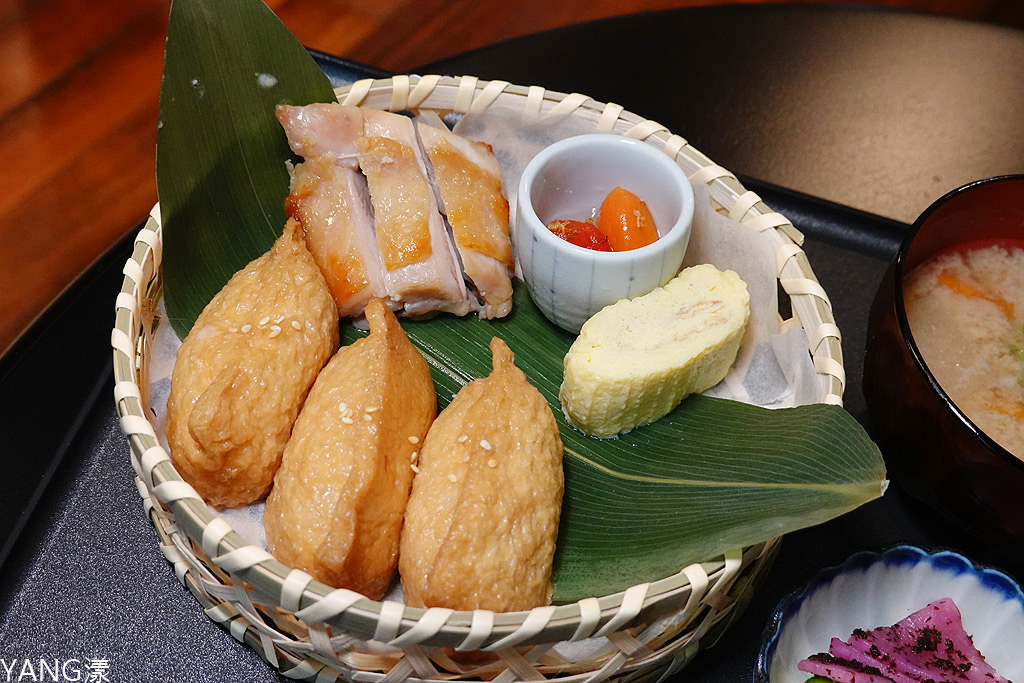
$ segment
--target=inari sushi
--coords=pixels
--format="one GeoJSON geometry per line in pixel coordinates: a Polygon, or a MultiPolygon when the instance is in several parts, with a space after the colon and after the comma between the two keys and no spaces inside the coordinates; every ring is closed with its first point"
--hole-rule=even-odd
{"type": "Polygon", "coordinates": [[[269,547],[278,560],[334,587],[353,590],[379,600],[391,584],[397,564],[400,533],[413,475],[414,460],[436,412],[435,392],[426,361],[408,339],[393,314],[380,299],[374,298],[367,304],[366,315],[371,334],[338,351],[318,377],[297,420],[265,508],[264,523],[269,547]]]}
{"type": "Polygon", "coordinates": [[[233,276],[204,309],[180,347],[173,370],[167,410],[167,435],[171,456],[177,470],[209,504],[219,507],[245,506],[264,497],[269,490],[294,421],[315,378],[338,346],[339,332],[335,306],[325,282],[306,247],[298,223],[292,220],[270,250],[233,276]]]}
{"type": "Polygon", "coordinates": [[[490,344],[493,368],[491,375],[466,384],[433,423],[420,454],[420,471],[415,478],[401,539],[400,572],[406,605],[471,610],[511,611],[528,609],[549,603],[552,592],[551,573],[564,484],[562,465],[563,444],[549,404],[514,363],[513,354],[503,341],[495,337],[490,344]]]}

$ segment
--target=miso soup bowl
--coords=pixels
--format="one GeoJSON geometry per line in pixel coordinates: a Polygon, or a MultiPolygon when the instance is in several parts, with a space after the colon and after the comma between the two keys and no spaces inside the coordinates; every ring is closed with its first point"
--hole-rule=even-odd
{"type": "Polygon", "coordinates": [[[1024,559],[1024,463],[989,437],[958,408],[932,375],[910,330],[904,303],[904,279],[915,267],[938,253],[965,243],[1018,241],[1024,247],[1024,174],[979,180],[957,189],[940,198],[917,219],[883,279],[869,316],[863,388],[877,437],[893,479],[914,496],[1012,560],[1024,559]]]}
{"type": "Polygon", "coordinates": [[[689,241],[694,211],[693,189],[681,167],[665,153],[643,141],[612,134],[588,134],[566,138],[543,149],[524,168],[518,188],[516,217],[512,235],[517,262],[535,304],[550,321],[569,332],[578,333],[584,322],[602,308],[624,298],[635,298],[663,285],[678,273],[689,241]],[[599,208],[605,196],[618,185],[635,194],[648,205],[660,236],[654,243],[631,251],[601,252],[574,245],[556,236],[545,226],[553,220],[586,220],[599,208]]]}

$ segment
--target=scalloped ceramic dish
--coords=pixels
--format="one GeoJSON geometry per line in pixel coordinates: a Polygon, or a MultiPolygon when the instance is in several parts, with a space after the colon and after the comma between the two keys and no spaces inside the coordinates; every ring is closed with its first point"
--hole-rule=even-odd
{"type": "Polygon", "coordinates": [[[964,627],[988,662],[1003,676],[1012,680],[1024,680],[1024,595],[1013,579],[994,569],[980,568],[963,556],[951,551],[930,553],[912,546],[897,546],[880,554],[867,552],[856,553],[840,566],[824,570],[814,577],[805,588],[782,601],[775,611],[765,632],[754,675],[755,683],[802,683],[812,676],[797,669],[798,662],[814,653],[827,652],[832,637],[847,639],[855,628],[871,629],[895,623],[934,600],[944,597],[951,597],[961,611],[964,627]]]}

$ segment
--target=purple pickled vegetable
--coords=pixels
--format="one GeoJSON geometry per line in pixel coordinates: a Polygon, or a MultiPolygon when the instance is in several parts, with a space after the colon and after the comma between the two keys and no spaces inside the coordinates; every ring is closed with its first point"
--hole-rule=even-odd
{"type": "Polygon", "coordinates": [[[891,679],[883,675],[876,669],[856,661],[846,660],[827,653],[820,653],[801,661],[798,665],[799,670],[830,679],[839,683],[892,683],[891,679]]]}
{"type": "Polygon", "coordinates": [[[951,599],[943,597],[893,625],[877,628],[871,631],[855,630],[848,641],[833,639],[828,653],[813,655],[798,664],[798,670],[832,679],[841,683],[925,683],[1010,683],[990,666],[974,645],[970,635],[964,631],[959,610],[951,599]]]}
{"type": "Polygon", "coordinates": [[[880,673],[888,669],[889,665],[888,659],[882,656],[874,657],[869,653],[865,653],[846,642],[838,638],[833,638],[830,645],[829,654],[836,658],[858,662],[865,667],[870,668],[880,673]]]}

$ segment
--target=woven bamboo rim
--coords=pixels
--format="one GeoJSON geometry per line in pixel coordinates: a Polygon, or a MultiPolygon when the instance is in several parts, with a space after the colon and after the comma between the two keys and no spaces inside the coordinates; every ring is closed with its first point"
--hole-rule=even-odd
{"type": "MultiPolygon", "coordinates": [[[[149,405],[147,363],[161,281],[162,230],[157,206],[137,237],[116,302],[116,319],[112,337],[116,405],[130,446],[140,495],[178,578],[200,602],[208,615],[290,678],[314,681],[445,681],[472,678],[501,681],[561,679],[568,681],[635,680],[667,675],[685,665],[699,648],[713,642],[736,616],[775,555],[779,538],[683,568],[677,575],[611,595],[513,613],[410,608],[393,601],[375,602],[349,590],[331,588],[274,560],[265,550],[249,545],[181,479],[158,440],[149,405]],[[596,654],[566,654],[564,644],[603,636],[607,647],[596,654]]],[[[616,133],[646,141],[670,154],[694,182],[706,183],[718,211],[772,237],[780,286],[789,295],[793,317],[780,321],[780,331],[797,325],[807,332],[810,354],[822,384],[821,402],[840,404],[845,381],[839,334],[826,293],[815,278],[801,246],[802,236],[785,217],[771,210],[730,173],[659,124],[632,114],[619,105],[600,103],[579,94],[566,94],[472,77],[398,76],[381,80],[366,79],[335,91],[341,103],[396,111],[430,109],[441,114],[478,112],[495,106],[543,116],[574,116],[593,124],[595,131],[616,133]]]]}

